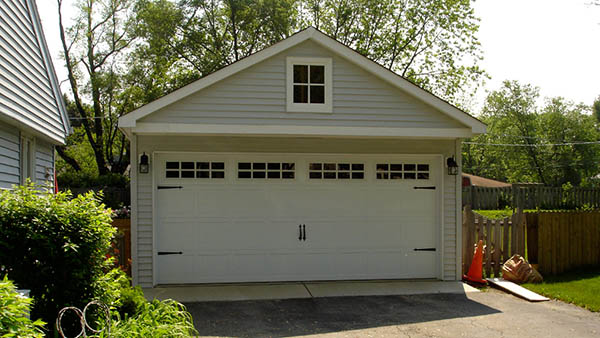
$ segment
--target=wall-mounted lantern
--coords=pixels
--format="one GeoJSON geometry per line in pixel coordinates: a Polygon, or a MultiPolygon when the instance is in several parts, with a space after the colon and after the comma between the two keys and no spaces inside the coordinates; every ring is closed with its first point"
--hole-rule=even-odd
{"type": "Polygon", "coordinates": [[[454,156],[447,158],[447,163],[448,175],[457,175],[458,173],[458,165],[456,162],[454,158],[454,156]]]}
{"type": "Polygon", "coordinates": [[[140,156],[139,169],[139,173],[140,173],[144,174],[149,173],[149,156],[144,153],[140,156]]]}

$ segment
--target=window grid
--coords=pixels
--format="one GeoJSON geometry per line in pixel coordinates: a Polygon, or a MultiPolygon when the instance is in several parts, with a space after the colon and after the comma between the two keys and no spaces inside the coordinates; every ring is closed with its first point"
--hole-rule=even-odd
{"type": "Polygon", "coordinates": [[[430,170],[428,164],[417,164],[411,163],[407,164],[397,163],[378,163],[376,166],[376,179],[381,180],[398,180],[405,179],[428,180],[430,177],[430,170]]]}
{"type": "Polygon", "coordinates": [[[167,161],[165,165],[166,170],[165,175],[166,178],[192,178],[205,179],[209,178],[216,179],[221,179],[225,178],[225,167],[224,162],[210,162],[208,161],[204,162],[182,161],[167,161]]]}
{"type": "Polygon", "coordinates": [[[364,163],[309,163],[309,179],[364,179],[364,163]]]}
{"type": "Polygon", "coordinates": [[[238,179],[295,179],[295,163],[285,162],[238,162],[238,179]]]}
{"type": "Polygon", "coordinates": [[[293,103],[314,104],[325,104],[325,65],[297,64],[293,64],[293,73],[294,75],[292,80],[293,88],[293,103]],[[305,73],[304,76],[298,73],[305,73]]]}

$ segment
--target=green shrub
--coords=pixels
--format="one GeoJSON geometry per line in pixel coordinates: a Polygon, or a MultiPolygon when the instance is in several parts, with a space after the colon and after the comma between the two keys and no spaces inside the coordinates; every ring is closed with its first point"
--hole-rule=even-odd
{"type": "Polygon", "coordinates": [[[105,187],[116,187],[125,188],[129,186],[129,178],[125,175],[113,173],[108,173],[104,175],[92,175],[83,171],[77,172],[69,171],[57,175],[57,180],[59,187],[76,188],[105,187]]]}
{"type": "Polygon", "coordinates": [[[27,316],[30,310],[31,299],[19,295],[13,283],[5,277],[0,282],[0,337],[6,338],[13,337],[43,337],[42,327],[46,324],[41,320],[31,321],[27,316]]]}
{"type": "Polygon", "coordinates": [[[101,292],[97,298],[112,309],[118,312],[120,318],[128,318],[138,313],[138,312],[146,301],[140,287],[131,287],[131,283],[129,278],[121,268],[115,268],[102,277],[97,282],[97,289],[101,292]]]}
{"type": "Polygon", "coordinates": [[[31,290],[31,294],[35,301],[31,313],[34,318],[41,318],[47,322],[54,322],[58,312],[63,306],[76,306],[80,308],[100,294],[97,281],[103,276],[109,264],[105,257],[109,250],[115,230],[111,225],[110,210],[100,203],[94,194],[90,193],[73,198],[69,193],[54,194],[38,190],[32,185],[15,187],[12,191],[0,191],[0,275],[8,275],[20,286],[31,290]]]}
{"type": "MultiPolygon", "coordinates": [[[[162,301],[154,300],[151,302],[143,301],[136,315],[112,322],[110,330],[110,336],[115,338],[122,337],[166,338],[173,337],[192,337],[198,333],[194,328],[191,314],[187,311],[183,305],[173,300],[168,300],[162,301]]],[[[110,337],[106,332],[102,332],[96,337],[110,337]]]]}

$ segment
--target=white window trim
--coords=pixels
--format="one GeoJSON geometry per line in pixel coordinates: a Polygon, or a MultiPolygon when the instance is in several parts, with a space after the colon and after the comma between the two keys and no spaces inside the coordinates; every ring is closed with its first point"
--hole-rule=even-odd
{"type": "Polygon", "coordinates": [[[22,185],[26,183],[27,178],[30,178],[32,182],[36,183],[36,176],[35,178],[36,170],[36,147],[35,138],[31,137],[27,135],[21,134],[20,141],[20,180],[22,185]],[[30,143],[30,149],[26,146],[30,143]]]}
{"type": "Polygon", "coordinates": [[[332,113],[332,102],[333,98],[332,91],[332,59],[330,58],[293,57],[286,57],[286,90],[287,111],[292,112],[329,113],[332,113]],[[297,103],[293,102],[293,65],[320,65],[325,67],[324,74],[325,86],[325,104],[297,103]]]}

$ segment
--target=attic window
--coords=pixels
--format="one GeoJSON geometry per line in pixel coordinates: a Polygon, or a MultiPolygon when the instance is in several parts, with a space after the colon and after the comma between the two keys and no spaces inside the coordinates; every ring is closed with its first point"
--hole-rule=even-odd
{"type": "Polygon", "coordinates": [[[309,58],[287,57],[287,112],[317,112],[328,113],[332,112],[332,81],[331,77],[332,69],[332,62],[330,58],[309,58]]]}

